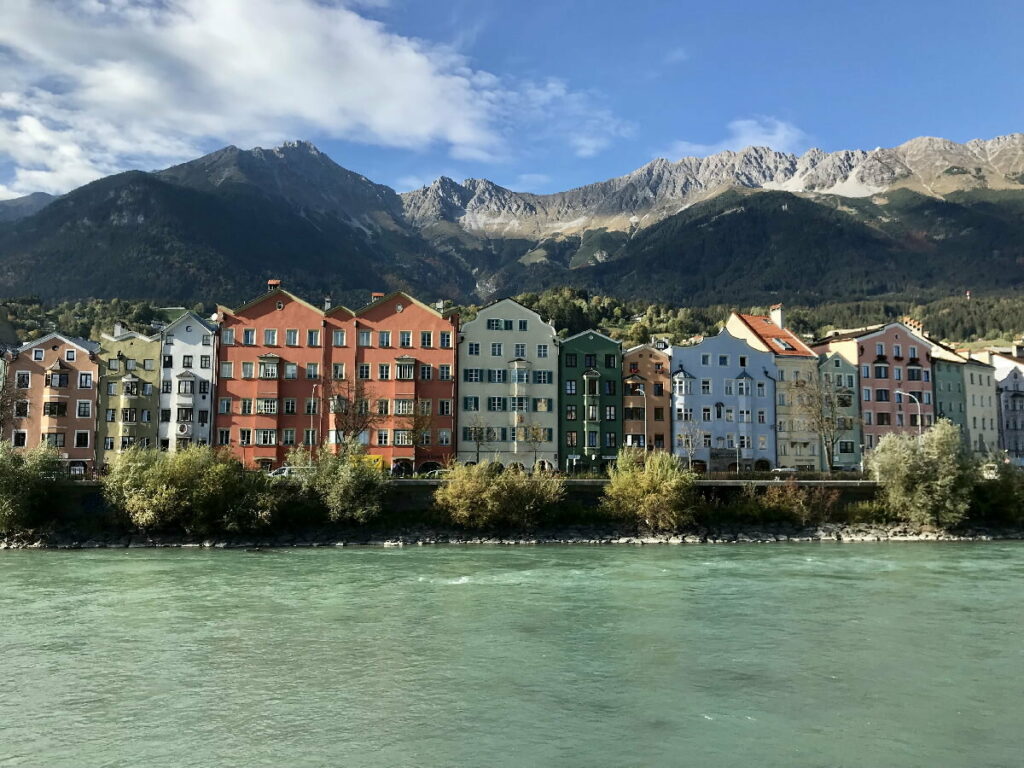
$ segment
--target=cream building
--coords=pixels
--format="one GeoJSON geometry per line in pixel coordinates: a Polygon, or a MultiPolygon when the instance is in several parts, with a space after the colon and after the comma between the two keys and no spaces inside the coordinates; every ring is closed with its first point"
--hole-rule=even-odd
{"type": "Polygon", "coordinates": [[[507,466],[517,464],[527,468],[540,464],[546,468],[558,467],[558,360],[559,348],[555,329],[536,313],[511,299],[503,299],[482,308],[474,320],[463,324],[459,345],[459,395],[457,457],[463,463],[491,460],[507,466]]]}

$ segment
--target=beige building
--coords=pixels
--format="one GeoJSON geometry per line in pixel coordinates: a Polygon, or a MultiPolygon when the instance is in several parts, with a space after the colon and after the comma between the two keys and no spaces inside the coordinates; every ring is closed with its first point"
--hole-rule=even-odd
{"type": "Polygon", "coordinates": [[[504,299],[480,309],[475,319],[462,326],[458,354],[460,375],[459,388],[457,459],[463,463],[491,460],[507,466],[515,464],[528,468],[538,464],[551,468],[558,466],[558,424],[559,420],[558,361],[559,348],[555,329],[536,313],[511,299],[504,299]]]}
{"type": "Polygon", "coordinates": [[[807,416],[807,397],[803,391],[809,382],[816,381],[819,374],[817,354],[793,332],[785,328],[782,305],[774,305],[769,316],[749,315],[732,312],[725,327],[732,334],[747,341],[755,349],[772,353],[778,369],[778,381],[776,389],[776,422],[777,466],[817,471],[822,468],[821,437],[812,427],[807,416]]]}
{"type": "Polygon", "coordinates": [[[967,358],[964,370],[965,403],[966,411],[965,426],[968,443],[974,453],[987,454],[995,452],[999,449],[999,419],[995,371],[993,366],[978,360],[967,358]]]}

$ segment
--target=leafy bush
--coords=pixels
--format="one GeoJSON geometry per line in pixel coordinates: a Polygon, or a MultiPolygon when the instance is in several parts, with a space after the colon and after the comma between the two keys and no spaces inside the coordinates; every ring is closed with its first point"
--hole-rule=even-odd
{"type": "Polygon", "coordinates": [[[757,500],[765,518],[773,520],[786,520],[803,525],[830,520],[838,502],[840,494],[837,490],[819,486],[807,487],[798,485],[794,479],[790,479],[785,482],[774,483],[767,486],[757,500]]]}
{"type": "Polygon", "coordinates": [[[913,435],[895,434],[886,435],[866,458],[871,475],[881,484],[880,499],[889,512],[903,521],[918,525],[929,524],[941,527],[953,527],[965,518],[969,507],[977,470],[964,450],[959,428],[947,420],[941,419],[919,438],[913,435]]]}
{"type": "Polygon", "coordinates": [[[982,480],[975,486],[971,509],[971,520],[1000,525],[1018,526],[1024,523],[1024,470],[997,458],[991,462],[997,466],[996,478],[982,480]]]}
{"type": "Polygon", "coordinates": [[[698,496],[696,492],[696,475],[682,466],[676,457],[664,451],[648,453],[636,448],[624,448],[618,455],[616,463],[609,471],[609,481],[604,490],[602,505],[609,514],[622,519],[634,521],[641,527],[653,531],[670,531],[693,522],[698,496]]]}
{"type": "Polygon", "coordinates": [[[454,523],[469,527],[505,527],[526,529],[536,525],[541,515],[562,500],[565,488],[563,480],[552,474],[540,472],[530,475],[516,469],[501,470],[492,462],[484,461],[473,465],[455,465],[435,492],[434,499],[436,505],[448,514],[454,523]]]}
{"type": "Polygon", "coordinates": [[[27,452],[16,452],[8,442],[0,442],[0,531],[12,532],[34,527],[46,512],[58,480],[66,473],[54,448],[44,446],[27,452]]]}
{"type": "Polygon", "coordinates": [[[326,510],[329,520],[333,522],[344,520],[363,523],[377,516],[381,510],[388,483],[387,475],[378,465],[366,457],[365,448],[357,441],[350,441],[336,454],[326,450],[321,450],[315,460],[307,449],[296,449],[289,454],[288,463],[296,467],[309,467],[309,471],[296,477],[305,493],[318,501],[326,510]]]}
{"type": "Polygon", "coordinates": [[[250,531],[268,526],[282,502],[285,494],[264,473],[247,471],[230,453],[205,446],[192,445],[173,453],[167,453],[141,448],[132,448],[118,455],[113,462],[109,473],[103,480],[104,495],[112,506],[127,515],[133,525],[143,529],[180,529],[191,534],[250,531]]]}

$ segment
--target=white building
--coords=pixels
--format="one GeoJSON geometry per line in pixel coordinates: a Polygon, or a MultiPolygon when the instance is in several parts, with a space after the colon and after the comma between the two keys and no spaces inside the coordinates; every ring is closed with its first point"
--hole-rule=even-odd
{"type": "Polygon", "coordinates": [[[511,299],[503,299],[481,309],[474,320],[467,322],[462,328],[459,347],[459,394],[457,458],[463,463],[491,460],[507,466],[517,464],[527,468],[543,462],[546,467],[558,466],[558,342],[555,329],[536,313],[511,299]]]}
{"type": "Polygon", "coordinates": [[[178,317],[161,331],[161,380],[159,434],[159,445],[162,450],[174,451],[191,443],[211,444],[211,437],[216,379],[217,325],[190,311],[178,317]]]}

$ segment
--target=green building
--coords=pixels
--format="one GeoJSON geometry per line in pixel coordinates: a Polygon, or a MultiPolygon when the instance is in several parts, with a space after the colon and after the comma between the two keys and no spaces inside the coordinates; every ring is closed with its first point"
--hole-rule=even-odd
{"type": "Polygon", "coordinates": [[[831,467],[836,469],[857,470],[861,468],[863,449],[863,441],[857,367],[835,352],[827,352],[819,356],[819,364],[823,393],[828,398],[823,405],[823,415],[829,418],[834,415],[836,420],[836,430],[824,430],[821,438],[823,443],[829,440],[834,442],[833,446],[822,445],[823,460],[831,459],[831,467]]]}
{"type": "Polygon", "coordinates": [[[100,353],[99,416],[97,424],[98,467],[108,465],[118,453],[132,446],[138,446],[155,449],[158,445],[159,392],[161,379],[160,356],[160,335],[146,336],[126,329],[118,323],[114,325],[113,334],[102,334],[100,353]]]}
{"type": "Polygon", "coordinates": [[[587,330],[565,340],[559,345],[560,427],[560,467],[567,472],[599,472],[616,458],[622,439],[621,344],[596,330],[587,330]]]}
{"type": "Polygon", "coordinates": [[[967,418],[967,401],[965,387],[965,378],[966,360],[941,346],[937,345],[930,350],[932,357],[935,417],[947,419],[960,427],[965,443],[968,439],[967,418]]]}

